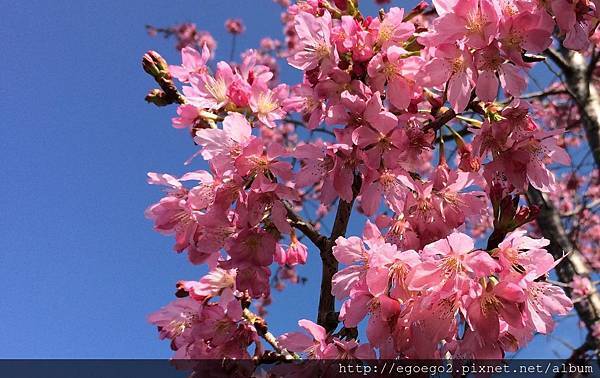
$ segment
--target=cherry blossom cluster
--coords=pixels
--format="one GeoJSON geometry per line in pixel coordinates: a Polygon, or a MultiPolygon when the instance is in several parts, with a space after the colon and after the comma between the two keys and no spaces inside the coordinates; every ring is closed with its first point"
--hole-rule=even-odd
{"type": "Polygon", "coordinates": [[[149,182],[167,187],[167,196],[147,209],[147,216],[155,221],[155,230],[167,234],[174,234],[176,239],[174,249],[178,252],[187,251],[191,263],[237,269],[236,278],[239,290],[249,292],[252,297],[269,296],[270,265],[275,261],[283,267],[306,263],[307,247],[298,239],[286,216],[293,203],[299,201],[299,196],[292,186],[286,185],[293,177],[291,163],[285,159],[288,153],[273,133],[267,131],[287,114],[284,102],[288,97],[288,88],[284,83],[271,88],[272,72],[265,66],[256,63],[255,54],[247,54],[241,65],[233,67],[225,62],[219,62],[214,73],[209,71],[207,64],[211,53],[206,45],[201,53],[188,46],[182,50],[183,65],[168,67],[170,74],[182,82],[185,101],[177,110],[178,116],[173,119],[173,127],[193,130],[195,143],[201,147],[199,153],[209,164],[210,171],[201,170],[188,173],[179,178],[166,174],[149,173],[149,182]],[[266,129],[261,138],[252,134],[252,125],[266,129]],[[220,259],[222,249],[227,252],[229,260],[220,259]],[[279,241],[284,235],[288,241],[284,244],[279,241]],[[223,119],[214,112],[224,112],[223,119]],[[215,127],[218,120],[222,128],[215,127]]]}
{"type": "MultiPolygon", "coordinates": [[[[149,183],[165,187],[166,195],[145,211],[159,233],[175,236],[174,251],[187,254],[191,264],[206,264],[210,272],[198,280],[178,283],[178,299],[149,318],[159,328],[161,338],[170,339],[176,358],[248,358],[254,344],[254,357],[265,355],[263,339],[284,359],[395,358],[500,358],[523,347],[537,333],[551,333],[555,315],[566,315],[574,306],[561,287],[546,281],[550,271],[559,263],[547,250],[549,240],[527,236],[528,225],[538,215],[538,208],[519,201],[529,187],[563,198],[580,195],[557,178],[549,166],[572,164],[565,143],[565,125],[520,98],[527,87],[527,75],[550,44],[556,27],[565,49],[586,50],[597,23],[596,2],[559,0],[544,2],[521,0],[434,0],[432,8],[424,2],[408,12],[395,6],[372,17],[362,16],[356,0],[308,0],[295,2],[278,1],[284,8],[285,40],[262,39],[260,49],[243,52],[241,62],[211,62],[215,43],[189,25],[176,28],[183,64],[170,66],[154,52],[144,57],[144,67],[164,89],[150,93],[149,101],[159,104],[178,103],[172,127],[188,130],[199,151],[185,164],[196,164],[196,157],[204,159],[206,169],[197,169],[178,177],[164,173],[149,173],[149,183]],[[340,330],[304,319],[298,322],[305,332],[290,332],[276,338],[267,331],[263,319],[249,310],[252,302],[269,304],[273,266],[279,267],[275,280],[299,281],[295,268],[308,262],[307,238],[325,255],[329,252],[344,268],[330,277],[334,297],[342,303],[339,313],[340,330]],[[340,236],[326,241],[324,222],[303,220],[298,213],[315,201],[317,220],[325,219],[336,204],[351,204],[367,219],[362,238],[340,236]],[[302,82],[292,86],[278,82],[277,57],[303,73],[302,82]],[[355,330],[365,326],[366,340],[358,341],[355,330]],[[447,146],[454,146],[454,160],[450,159],[447,146]]],[[[598,215],[581,216],[584,227],[595,230],[587,248],[590,257],[599,233],[598,215]]],[[[226,27],[234,36],[245,29],[240,20],[227,20],[226,27]]],[[[583,278],[572,286],[583,297],[593,285],[583,278]]],[[[565,204],[561,212],[577,211],[565,204]]]]}
{"type": "Polygon", "coordinates": [[[381,358],[395,358],[399,356],[422,359],[443,358],[447,353],[458,359],[489,359],[502,358],[504,351],[516,351],[527,343],[535,332],[547,333],[552,331],[554,324],[552,316],[567,314],[573,306],[561,288],[537,279],[545,276],[556,264],[553,258],[544,248],[549,242],[544,239],[533,239],[526,236],[524,231],[513,231],[491,252],[476,249],[472,238],[460,232],[454,232],[442,239],[427,245],[421,251],[399,249],[396,245],[388,243],[377,227],[368,222],[362,237],[339,238],[334,249],[335,258],[347,267],[334,276],[334,295],[344,301],[339,315],[345,327],[354,328],[368,315],[366,333],[370,346],[378,348],[381,358]]]}

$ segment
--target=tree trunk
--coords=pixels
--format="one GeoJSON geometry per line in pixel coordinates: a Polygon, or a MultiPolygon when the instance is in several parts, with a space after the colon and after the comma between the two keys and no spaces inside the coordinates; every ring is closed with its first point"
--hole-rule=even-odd
{"type": "Polygon", "coordinates": [[[576,52],[569,51],[563,53],[564,63],[568,64],[563,70],[567,84],[578,105],[582,119],[582,124],[585,130],[588,143],[596,165],[596,169],[600,169],[600,94],[591,79],[593,69],[583,55],[576,52]]]}
{"type": "MultiPolygon", "coordinates": [[[[528,196],[530,203],[540,206],[541,211],[537,219],[538,224],[544,237],[550,240],[548,251],[553,255],[555,259],[564,258],[556,267],[556,272],[558,277],[561,282],[568,284],[572,283],[574,275],[590,278],[591,270],[582,254],[572,242],[564,228],[558,212],[547,197],[534,188],[530,187],[528,192],[528,196]]],[[[595,323],[600,321],[600,294],[594,287],[593,292],[584,300],[579,301],[575,304],[575,308],[579,317],[586,327],[588,331],[588,337],[591,346],[590,350],[594,349],[597,351],[600,347],[600,339],[592,337],[592,329],[595,323]]],[[[566,292],[572,298],[571,288],[567,287],[566,292]]]]}

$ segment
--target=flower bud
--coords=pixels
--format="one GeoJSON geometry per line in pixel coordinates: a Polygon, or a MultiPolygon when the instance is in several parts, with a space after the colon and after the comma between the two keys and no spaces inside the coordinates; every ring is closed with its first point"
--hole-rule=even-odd
{"type": "Polygon", "coordinates": [[[168,64],[161,55],[154,51],[148,51],[143,57],[142,61],[142,65],[145,72],[156,78],[156,77],[161,76],[168,72],[168,64]]]}
{"type": "Polygon", "coordinates": [[[305,245],[298,241],[292,241],[291,245],[286,252],[286,261],[287,265],[293,266],[299,264],[305,264],[307,259],[308,251],[305,245]]]}
{"type": "Polygon", "coordinates": [[[460,158],[459,169],[460,169],[466,172],[477,172],[480,170],[481,164],[479,157],[473,155],[471,145],[466,145],[462,139],[463,138],[457,138],[457,142],[459,149],[460,158]]]}
{"type": "Polygon", "coordinates": [[[333,0],[334,3],[336,7],[342,11],[346,11],[348,7],[348,0],[333,0]]]}
{"type": "Polygon", "coordinates": [[[166,106],[172,103],[172,100],[167,96],[165,92],[160,89],[153,89],[146,95],[145,100],[149,103],[151,103],[157,106],[166,106]]]}
{"type": "Polygon", "coordinates": [[[426,1],[422,1],[414,7],[410,12],[405,15],[402,21],[406,22],[419,15],[423,13],[428,7],[428,5],[426,1]]]}
{"type": "Polygon", "coordinates": [[[225,21],[225,27],[228,32],[234,35],[238,35],[243,33],[245,31],[245,27],[241,19],[234,19],[230,18],[225,21]]]}

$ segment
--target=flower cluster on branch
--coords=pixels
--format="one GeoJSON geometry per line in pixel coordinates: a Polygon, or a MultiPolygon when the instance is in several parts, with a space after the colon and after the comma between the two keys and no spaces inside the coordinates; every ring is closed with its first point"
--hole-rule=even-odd
{"type": "MultiPolygon", "coordinates": [[[[357,0],[300,0],[293,4],[282,0],[285,42],[264,38],[259,49],[243,52],[240,62],[213,61],[214,42],[185,26],[167,30],[178,38],[182,64],[169,66],[155,51],[144,56],[144,68],[162,88],[151,91],[146,99],[158,105],[178,104],[172,127],[189,131],[198,151],[186,164],[195,164],[197,156],[205,160],[205,170],[194,170],[179,177],[163,173],[149,173],[149,183],[166,187],[166,196],[145,211],[158,232],[175,236],[175,252],[186,252],[192,264],[206,264],[210,272],[197,281],[180,281],[176,300],[149,318],[170,341],[176,358],[250,358],[251,350],[257,362],[277,356],[283,360],[302,358],[500,358],[525,346],[535,333],[551,333],[557,315],[566,315],[574,305],[563,289],[547,280],[549,273],[561,260],[547,251],[549,240],[528,235],[541,206],[524,202],[529,187],[556,197],[569,184],[558,181],[553,167],[574,165],[565,148],[571,126],[539,110],[542,97],[568,95],[563,87],[544,93],[524,96],[533,67],[558,42],[563,50],[588,50],[599,18],[594,2],[562,0],[543,2],[524,0],[434,0],[432,6],[423,2],[409,12],[394,6],[373,16],[362,15],[357,0]],[[324,266],[318,324],[304,318],[298,323],[306,332],[289,332],[277,337],[269,333],[263,318],[249,311],[252,301],[270,302],[271,281],[299,281],[295,269],[312,258],[307,239],[313,244],[324,266]],[[279,82],[278,58],[302,72],[302,83],[292,85],[279,82]],[[367,217],[362,238],[344,235],[353,210],[367,217]],[[356,328],[365,326],[366,340],[359,341],[356,328]],[[336,312],[334,297],[343,303],[336,312]]],[[[579,298],[596,291],[587,277],[579,277],[572,290],[579,298]]],[[[226,26],[234,36],[245,29],[240,20],[228,20],[226,26]]],[[[566,207],[561,212],[594,212],[591,208],[566,207]]]]}

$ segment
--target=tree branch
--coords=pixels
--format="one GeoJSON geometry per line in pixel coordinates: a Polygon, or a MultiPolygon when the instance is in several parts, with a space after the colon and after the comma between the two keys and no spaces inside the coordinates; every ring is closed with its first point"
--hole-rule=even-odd
{"type": "Polygon", "coordinates": [[[560,52],[550,47],[550,48],[546,49],[544,52],[566,75],[570,73],[571,73],[571,67],[569,63],[560,52]]]}
{"type": "Polygon", "coordinates": [[[527,100],[546,97],[552,95],[566,94],[570,93],[567,90],[563,89],[550,89],[543,91],[533,92],[526,94],[523,95],[518,98],[523,99],[527,100]]]}
{"type": "Polygon", "coordinates": [[[433,120],[428,123],[424,126],[423,131],[433,130],[436,131],[444,125],[456,117],[456,113],[453,109],[449,109],[439,115],[433,120]]]}
{"type": "Polygon", "coordinates": [[[268,330],[267,325],[264,319],[250,311],[249,309],[245,308],[243,310],[243,317],[251,324],[256,328],[257,332],[267,343],[271,345],[276,352],[287,360],[297,359],[298,357],[291,353],[284,348],[280,347],[275,336],[270,332],[268,330]]]}
{"type": "Polygon", "coordinates": [[[589,65],[584,56],[577,52],[568,51],[563,54],[557,52],[553,52],[559,55],[566,67],[559,65],[565,76],[567,88],[577,104],[581,114],[588,143],[596,164],[596,168],[600,170],[600,93],[593,83],[589,80],[588,73],[589,65]]]}
{"type": "MultiPolygon", "coordinates": [[[[571,283],[576,275],[590,278],[591,271],[583,255],[571,241],[568,236],[561,222],[559,213],[554,207],[550,200],[539,191],[530,186],[528,193],[528,199],[530,204],[540,206],[540,213],[537,219],[538,225],[544,237],[550,240],[550,244],[548,250],[555,259],[564,258],[562,262],[558,264],[555,270],[560,281],[567,284],[571,283]]],[[[600,339],[593,337],[593,327],[596,322],[600,321],[600,293],[597,290],[584,301],[574,303],[574,306],[580,319],[585,325],[588,331],[588,337],[592,340],[595,349],[600,348],[600,339]]],[[[570,297],[571,295],[571,287],[564,287],[570,297]]]]}
{"type": "Polygon", "coordinates": [[[286,203],[285,205],[287,212],[288,218],[292,221],[292,226],[296,228],[309,238],[318,249],[322,251],[325,247],[327,238],[319,233],[310,222],[307,221],[294,212],[290,205],[286,203]]]}
{"type": "Polygon", "coordinates": [[[345,235],[352,211],[354,200],[358,194],[361,186],[361,179],[359,175],[355,175],[352,187],[353,191],[353,197],[351,201],[347,202],[341,199],[339,201],[336,216],[330,237],[326,240],[324,248],[321,249],[322,269],[321,285],[317,321],[317,323],[325,328],[328,332],[332,332],[338,326],[338,315],[335,311],[335,298],[332,294],[332,277],[338,270],[338,262],[333,255],[332,249],[337,238],[345,235]]]}
{"type": "MultiPolygon", "coordinates": [[[[570,366],[580,366],[585,365],[587,361],[586,356],[589,351],[594,351],[596,347],[592,338],[588,337],[584,343],[580,346],[574,349],[570,357],[565,361],[565,365],[570,366]]],[[[558,373],[555,377],[561,377],[566,376],[562,373],[558,373]]],[[[569,374],[568,377],[573,377],[573,375],[569,374]]]]}

